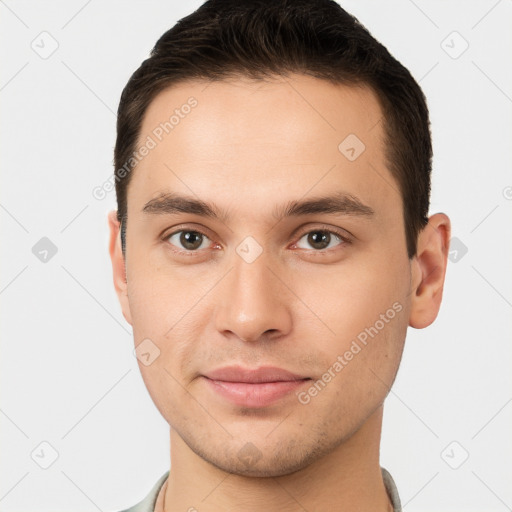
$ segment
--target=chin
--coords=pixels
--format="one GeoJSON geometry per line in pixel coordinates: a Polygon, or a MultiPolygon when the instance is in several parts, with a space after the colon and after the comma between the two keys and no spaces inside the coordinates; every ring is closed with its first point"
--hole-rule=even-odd
{"type": "Polygon", "coordinates": [[[240,441],[235,442],[231,445],[227,445],[225,441],[219,442],[218,451],[215,451],[216,446],[211,444],[207,447],[200,446],[195,442],[190,443],[188,439],[184,439],[190,448],[205,461],[224,472],[241,476],[256,478],[263,478],[278,477],[293,474],[305,468],[332,450],[332,446],[323,445],[319,443],[315,446],[305,447],[300,439],[296,441],[290,439],[286,442],[280,442],[274,446],[269,446],[267,440],[267,446],[260,451],[253,442],[247,442],[240,447],[240,441]]]}

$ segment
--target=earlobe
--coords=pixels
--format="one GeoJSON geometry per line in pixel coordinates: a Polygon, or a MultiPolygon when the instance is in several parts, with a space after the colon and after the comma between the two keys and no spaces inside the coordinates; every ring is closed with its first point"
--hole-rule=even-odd
{"type": "Polygon", "coordinates": [[[109,250],[112,266],[114,287],[120,303],[123,314],[128,323],[132,324],[131,314],[128,300],[127,289],[126,264],[121,246],[120,233],[120,223],[117,219],[117,211],[109,211],[108,220],[110,233],[109,244],[109,250]]]}
{"type": "Polygon", "coordinates": [[[411,309],[409,321],[410,326],[418,329],[427,327],[434,321],[438,314],[441,303],[446,271],[451,231],[450,219],[444,213],[438,213],[431,216],[428,223],[418,236],[417,252],[412,263],[411,309]]]}

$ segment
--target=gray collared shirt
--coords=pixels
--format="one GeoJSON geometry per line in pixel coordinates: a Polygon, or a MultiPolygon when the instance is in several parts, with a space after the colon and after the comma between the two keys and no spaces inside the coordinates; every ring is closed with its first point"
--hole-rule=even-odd
{"type": "MultiPolygon", "coordinates": [[[[169,475],[169,471],[161,476],[144,499],[130,508],[120,512],[154,512],[155,504],[160,490],[169,475]]],[[[381,467],[381,470],[385,486],[393,507],[393,512],[402,512],[401,503],[396,485],[390,473],[386,469],[381,467]]]]}

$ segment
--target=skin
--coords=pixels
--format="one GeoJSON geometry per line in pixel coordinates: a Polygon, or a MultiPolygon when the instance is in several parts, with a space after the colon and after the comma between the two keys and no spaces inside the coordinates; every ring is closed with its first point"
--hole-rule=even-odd
{"type": "Polygon", "coordinates": [[[408,326],[425,328],[435,320],[441,303],[450,235],[450,219],[443,213],[434,214],[419,236],[417,256],[408,260],[399,186],[386,167],[381,109],[374,93],[365,87],[341,86],[298,74],[262,82],[239,78],[211,83],[196,81],[172,86],[156,96],[144,117],[140,142],[192,95],[199,104],[137,165],[129,185],[126,260],[122,254],[116,212],[109,213],[111,257],[115,284],[124,317],[133,327],[135,346],[148,337],[161,352],[149,366],[138,363],[152,400],[170,426],[172,471],[158,498],[157,510],[243,511],[390,510],[380,470],[379,456],[383,403],[398,370],[408,326]],[[396,302],[402,309],[305,405],[294,391],[265,408],[239,407],[214,392],[201,376],[211,369],[237,364],[251,369],[270,364],[312,379],[299,389],[307,390],[346,352],[357,335],[374,324],[396,302]],[[339,192],[349,193],[374,210],[372,216],[323,213],[277,219],[274,210],[290,202],[339,192]],[[191,213],[152,214],[141,211],[148,201],[170,191],[215,204],[227,217],[221,221],[191,213]],[[337,147],[350,134],[356,134],[366,148],[355,161],[349,161],[337,147]],[[247,236],[252,236],[263,250],[256,260],[248,264],[235,250],[247,236]],[[200,248],[189,252],[172,232],[201,230],[206,236],[200,248]],[[350,243],[332,236],[328,247],[320,250],[307,235],[322,230],[338,230],[350,243]],[[238,456],[250,442],[256,455],[251,461],[238,456]]]}

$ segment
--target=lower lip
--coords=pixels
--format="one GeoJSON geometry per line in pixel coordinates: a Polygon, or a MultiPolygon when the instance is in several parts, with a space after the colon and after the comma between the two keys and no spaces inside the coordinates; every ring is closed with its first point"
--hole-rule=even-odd
{"type": "Polygon", "coordinates": [[[246,407],[255,408],[268,406],[280,399],[296,390],[311,379],[306,379],[287,381],[256,383],[231,382],[212,380],[208,378],[204,378],[207,384],[216,392],[236,405],[246,407]]]}

